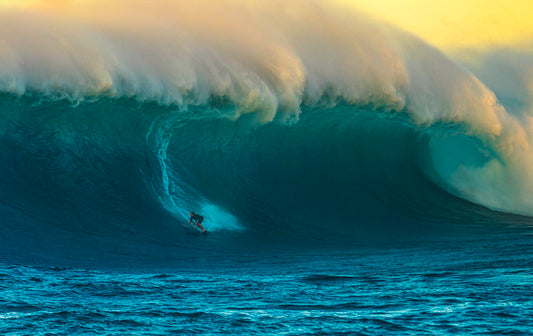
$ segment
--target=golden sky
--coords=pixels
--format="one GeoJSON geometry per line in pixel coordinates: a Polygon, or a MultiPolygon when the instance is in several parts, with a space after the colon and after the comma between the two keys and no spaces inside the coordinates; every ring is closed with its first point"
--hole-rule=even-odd
{"type": "Polygon", "coordinates": [[[516,45],[533,40],[533,0],[370,0],[346,0],[356,4],[359,8],[402,28],[443,49],[448,50],[467,48],[487,48],[493,46],[505,46],[516,45]]]}
{"type": "MultiPolygon", "coordinates": [[[[345,0],[361,10],[391,23],[420,37],[424,40],[442,49],[450,51],[466,48],[489,48],[493,46],[510,46],[522,44],[533,40],[533,0],[368,0],[345,0]]],[[[0,0],[0,7],[30,8],[45,4],[60,10],[61,4],[67,2],[72,3],[80,0],[0,0]]]]}
{"type": "Polygon", "coordinates": [[[34,5],[40,1],[34,0],[22,0],[18,1],[10,0],[0,0],[0,5],[4,7],[5,7],[26,8],[34,5]]]}

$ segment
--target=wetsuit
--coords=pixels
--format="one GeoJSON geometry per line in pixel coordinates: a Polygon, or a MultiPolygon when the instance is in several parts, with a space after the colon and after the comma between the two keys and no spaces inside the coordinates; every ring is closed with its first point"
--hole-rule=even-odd
{"type": "Polygon", "coordinates": [[[196,214],[194,214],[191,218],[191,220],[196,221],[198,222],[196,223],[202,223],[204,219],[204,217],[200,215],[196,214]]]}

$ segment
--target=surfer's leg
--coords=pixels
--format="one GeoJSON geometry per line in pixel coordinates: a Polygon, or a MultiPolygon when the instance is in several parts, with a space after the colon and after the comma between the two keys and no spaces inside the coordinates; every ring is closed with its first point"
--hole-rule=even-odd
{"type": "Polygon", "coordinates": [[[206,231],[204,227],[203,227],[201,223],[203,221],[199,221],[198,223],[197,221],[197,226],[201,228],[200,229],[203,231],[201,232],[205,232],[206,231]]]}

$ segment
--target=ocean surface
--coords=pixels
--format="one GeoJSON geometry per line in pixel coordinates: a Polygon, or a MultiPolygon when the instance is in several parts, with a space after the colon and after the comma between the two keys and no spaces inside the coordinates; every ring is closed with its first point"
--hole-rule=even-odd
{"type": "Polygon", "coordinates": [[[168,253],[165,265],[130,264],[113,268],[2,264],[0,268],[1,291],[0,308],[0,332],[4,335],[119,335],[222,334],[331,335],[335,334],[356,335],[529,335],[533,329],[533,287],[531,230],[509,229],[504,231],[476,233],[451,241],[446,239],[379,247],[357,246],[347,249],[319,249],[312,251],[284,251],[252,253],[248,252],[237,255],[213,254],[195,251],[168,253]],[[183,253],[193,254],[191,262],[183,261],[183,253]]]}
{"type": "Polygon", "coordinates": [[[483,60],[459,63],[418,38],[367,17],[340,2],[301,0],[285,1],[151,1],[105,2],[90,0],[68,8],[0,9],[0,335],[166,335],[170,334],[371,335],[533,335],[533,145],[532,96],[526,85],[533,61],[531,54],[502,50],[475,54],[483,60]],[[203,215],[207,236],[185,226],[192,210],[203,215]]]}

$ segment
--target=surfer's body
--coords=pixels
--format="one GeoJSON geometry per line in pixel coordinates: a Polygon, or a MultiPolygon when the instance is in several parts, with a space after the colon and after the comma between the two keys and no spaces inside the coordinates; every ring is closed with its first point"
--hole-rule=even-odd
{"type": "Polygon", "coordinates": [[[190,214],[191,217],[189,221],[185,227],[186,227],[192,222],[194,222],[195,226],[196,227],[201,229],[203,231],[201,232],[206,232],[205,228],[203,227],[201,223],[203,222],[204,218],[204,217],[191,211],[190,214]]]}

